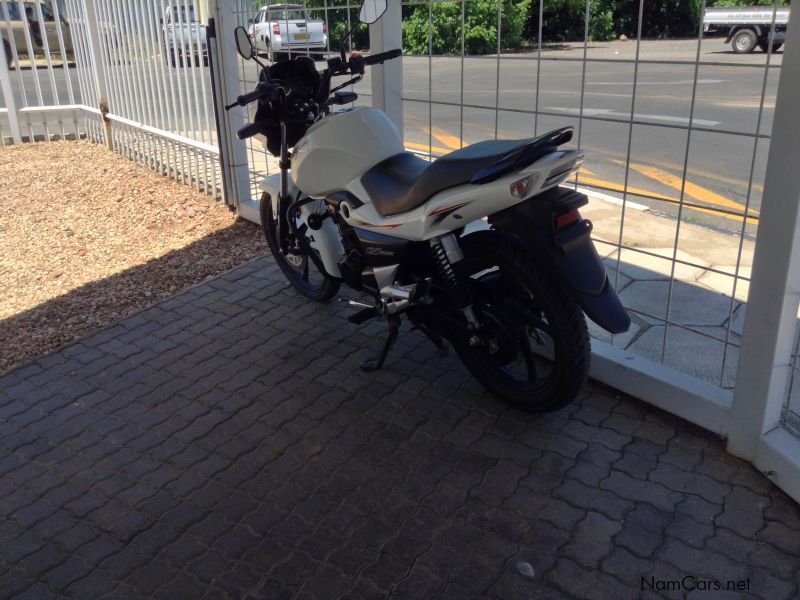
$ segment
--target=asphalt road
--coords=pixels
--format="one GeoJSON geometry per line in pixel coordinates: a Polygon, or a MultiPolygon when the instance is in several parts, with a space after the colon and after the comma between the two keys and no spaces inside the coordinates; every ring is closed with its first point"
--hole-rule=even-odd
{"type": "MultiPolygon", "coordinates": [[[[544,52],[482,57],[403,57],[405,141],[414,150],[443,154],[464,145],[491,138],[526,138],[566,125],[576,126],[575,142],[587,152],[579,183],[614,193],[627,184],[631,200],[677,217],[679,197],[696,207],[682,209],[680,215],[686,220],[738,233],[743,220],[731,213],[742,213],[749,201],[750,215],[758,214],[768,143],[762,138],[755,149],[754,133],[770,134],[779,69],[771,68],[765,82],[766,54],[735,55],[718,39],[708,39],[698,49],[696,41],[644,41],[638,47],[640,65],[635,66],[636,42],[621,42],[551,46],[544,52]],[[701,62],[694,87],[696,56],[701,62]],[[754,186],[748,188],[752,162],[754,186]],[[687,133],[691,116],[695,130],[687,133]],[[765,100],[760,111],[762,88],[765,100]]],[[[213,124],[213,116],[193,97],[191,79],[182,70],[165,68],[156,56],[137,64],[121,64],[114,68],[114,81],[132,91],[147,90],[147,66],[154,66],[167,85],[182,93],[187,107],[199,106],[201,118],[189,118],[190,110],[165,109],[157,125],[179,132],[195,133],[200,123],[213,124]]],[[[54,88],[46,71],[38,71],[44,104],[52,102],[55,89],[61,103],[69,103],[65,69],[53,69],[54,88]]],[[[32,70],[10,73],[16,89],[21,75],[30,103],[38,103],[32,70]]],[[[364,94],[359,103],[371,103],[369,77],[355,87],[364,94]]],[[[82,101],[75,71],[70,70],[76,104],[82,101]]],[[[247,65],[247,79],[255,80],[256,66],[247,65]]],[[[773,65],[781,64],[780,52],[769,59],[773,65]]],[[[168,98],[154,97],[152,104],[169,102],[168,98]]],[[[752,233],[756,220],[750,219],[747,229],[752,233]]]]}

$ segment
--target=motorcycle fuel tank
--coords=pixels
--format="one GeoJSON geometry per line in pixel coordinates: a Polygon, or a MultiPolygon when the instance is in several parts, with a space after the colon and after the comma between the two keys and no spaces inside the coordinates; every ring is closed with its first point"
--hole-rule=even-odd
{"type": "Polygon", "coordinates": [[[345,189],[348,183],[364,174],[367,170],[385,159],[404,151],[404,145],[399,132],[391,119],[380,110],[363,107],[357,107],[335,113],[316,122],[296,146],[292,155],[292,179],[303,192],[314,197],[321,197],[345,189]]]}

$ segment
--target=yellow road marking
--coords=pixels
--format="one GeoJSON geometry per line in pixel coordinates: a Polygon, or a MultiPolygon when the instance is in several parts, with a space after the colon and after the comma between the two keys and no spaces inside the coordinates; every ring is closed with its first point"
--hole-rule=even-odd
{"type": "Polygon", "coordinates": [[[436,146],[431,146],[427,144],[421,144],[413,142],[405,141],[404,145],[409,148],[435,154],[443,155],[452,152],[452,149],[444,148],[436,146]]]}
{"type": "Polygon", "coordinates": [[[581,170],[580,168],[579,173],[584,174],[591,175],[595,175],[597,174],[590,170],[585,168],[586,167],[581,167],[581,170]]]}
{"type": "MultiPolygon", "coordinates": [[[[625,193],[625,186],[617,183],[591,177],[580,176],[578,180],[579,184],[584,183],[601,187],[621,193],[625,193]]],[[[677,198],[670,197],[655,193],[651,191],[629,186],[627,186],[627,193],[674,202],[678,202],[677,198]]]]}
{"type": "MultiPolygon", "coordinates": [[[[728,208],[744,212],[746,207],[742,204],[728,199],[699,185],[686,181],[683,185],[684,193],[699,201],[709,204],[728,208]]],[[[630,168],[640,173],[674,189],[680,191],[682,187],[682,179],[658,168],[632,163],[631,162],[630,168]]],[[[758,211],[751,210],[748,212],[754,216],[759,216],[758,211]]]]}
{"type": "Polygon", "coordinates": [[[460,149],[462,146],[462,142],[460,138],[456,136],[451,135],[446,132],[442,130],[434,127],[431,133],[434,138],[446,146],[453,149],[460,149]]]}
{"type": "MultiPolygon", "coordinates": [[[[694,175],[737,186],[746,188],[748,184],[747,180],[725,176],[705,170],[689,166],[687,172],[694,175]]],[[[683,171],[683,165],[679,165],[675,163],[649,158],[647,163],[659,167],[679,171],[683,171]]],[[[592,152],[612,156],[624,157],[624,154],[615,152],[585,144],[583,144],[582,149],[592,152]]],[[[759,191],[763,191],[763,185],[753,182],[752,189],[759,191]]],[[[625,165],[625,160],[611,158],[610,161],[620,165],[625,165]]]]}
{"type": "MultiPolygon", "coordinates": [[[[590,177],[581,176],[578,180],[578,184],[583,183],[600,187],[622,193],[625,191],[625,186],[612,182],[590,177]]],[[[721,212],[712,208],[703,208],[691,206],[684,206],[684,209],[709,214],[731,220],[740,223],[742,222],[742,217],[721,212]]],[[[638,195],[673,202],[679,202],[678,198],[666,196],[650,191],[630,186],[628,186],[627,190],[629,194],[638,195]]],[[[757,224],[759,219],[748,217],[747,222],[750,224],[757,224]]]]}

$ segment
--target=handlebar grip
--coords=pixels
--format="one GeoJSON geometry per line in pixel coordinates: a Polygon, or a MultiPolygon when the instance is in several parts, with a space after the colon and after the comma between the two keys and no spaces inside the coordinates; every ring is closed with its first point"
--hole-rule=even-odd
{"type": "Polygon", "coordinates": [[[370,65],[380,64],[384,62],[401,56],[403,51],[400,49],[396,49],[364,57],[365,64],[370,65]]]}
{"type": "Polygon", "coordinates": [[[255,101],[260,99],[268,94],[268,90],[263,89],[259,86],[257,89],[252,92],[238,96],[237,99],[237,104],[240,106],[245,106],[255,101]]]}
{"type": "Polygon", "coordinates": [[[260,133],[262,133],[261,124],[257,123],[253,123],[246,125],[237,132],[237,137],[242,140],[249,138],[260,133]]]}

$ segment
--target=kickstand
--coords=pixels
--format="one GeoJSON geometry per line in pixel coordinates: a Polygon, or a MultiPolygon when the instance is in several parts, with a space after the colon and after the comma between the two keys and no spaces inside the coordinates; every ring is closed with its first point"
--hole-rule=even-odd
{"type": "Polygon", "coordinates": [[[443,339],[437,334],[432,331],[426,326],[419,323],[415,325],[414,329],[418,329],[424,333],[429,338],[439,351],[439,358],[443,359],[448,357],[449,353],[448,349],[444,343],[443,339]]]}
{"type": "Polygon", "coordinates": [[[361,370],[365,372],[371,372],[381,369],[387,357],[390,350],[394,344],[398,336],[400,325],[400,320],[398,315],[391,315],[388,317],[389,331],[388,336],[384,344],[381,354],[377,358],[365,361],[361,365],[361,370]]]}

